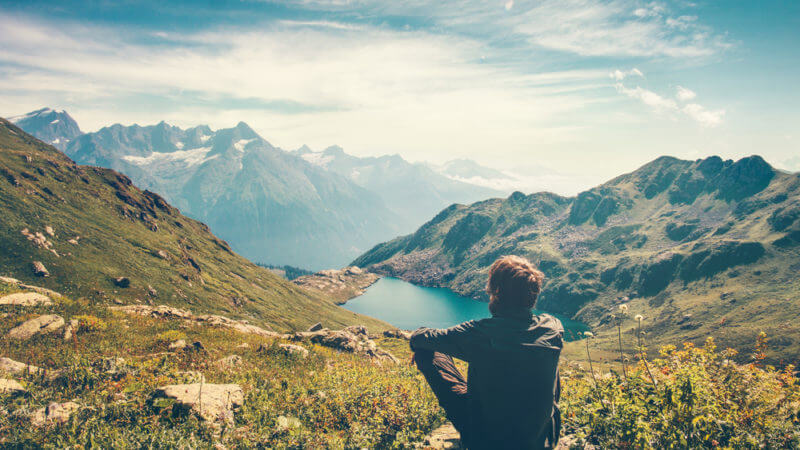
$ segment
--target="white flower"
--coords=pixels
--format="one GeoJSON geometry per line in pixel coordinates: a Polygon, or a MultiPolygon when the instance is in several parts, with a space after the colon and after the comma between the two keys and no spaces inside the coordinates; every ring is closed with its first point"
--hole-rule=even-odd
{"type": "Polygon", "coordinates": [[[637,314],[635,317],[635,320],[641,322],[644,318],[641,314],[637,314]]]}
{"type": "Polygon", "coordinates": [[[584,337],[591,338],[595,337],[594,336],[594,334],[592,332],[588,331],[584,331],[583,333],[584,337]]]}
{"type": "Polygon", "coordinates": [[[620,307],[619,308],[622,313],[627,313],[629,308],[627,304],[622,304],[618,306],[620,307]]]}

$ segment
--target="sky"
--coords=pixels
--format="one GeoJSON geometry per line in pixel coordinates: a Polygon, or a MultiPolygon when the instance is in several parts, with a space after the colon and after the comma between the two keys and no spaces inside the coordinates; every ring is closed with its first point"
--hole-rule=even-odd
{"type": "Polygon", "coordinates": [[[439,163],[459,157],[517,174],[524,188],[574,193],[629,171],[663,154],[692,160],[712,155],[735,159],[757,153],[779,168],[800,171],[800,1],[737,1],[536,0],[382,1],[365,0],[229,1],[16,1],[0,0],[0,116],[13,116],[46,106],[67,110],[87,132],[115,123],[147,125],[164,120],[173,125],[225,128],[244,120],[274,145],[291,150],[306,144],[318,151],[333,144],[359,156],[397,153],[410,160],[439,163]]]}

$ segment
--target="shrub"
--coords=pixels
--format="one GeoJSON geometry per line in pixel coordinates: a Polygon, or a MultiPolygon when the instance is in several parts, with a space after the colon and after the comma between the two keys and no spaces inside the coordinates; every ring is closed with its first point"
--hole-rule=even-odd
{"type": "Polygon", "coordinates": [[[730,361],[736,352],[732,349],[717,353],[713,338],[708,338],[703,348],[686,343],[681,351],[670,345],[661,349],[660,357],[650,362],[652,382],[644,360],[628,372],[627,383],[614,373],[604,377],[596,384],[581,371],[566,371],[561,408],[564,414],[565,431],[588,443],[604,448],[694,448],[717,447],[748,448],[795,448],[800,446],[800,390],[791,365],[781,370],[760,364],[767,339],[762,334],[757,343],[757,353],[752,364],[740,365],[730,361]]]}

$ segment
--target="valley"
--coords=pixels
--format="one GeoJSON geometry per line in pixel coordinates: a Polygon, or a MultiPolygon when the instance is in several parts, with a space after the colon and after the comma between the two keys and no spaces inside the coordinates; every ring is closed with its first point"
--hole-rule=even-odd
{"type": "Polygon", "coordinates": [[[24,130],[58,147],[77,163],[114,169],[130,178],[135,184],[160,195],[186,215],[207,224],[214,233],[229,242],[234,250],[257,263],[294,266],[314,270],[341,267],[377,243],[412,231],[443,207],[455,202],[470,202],[499,194],[496,190],[456,180],[423,164],[412,164],[397,155],[361,158],[346,154],[341,148],[331,147],[321,152],[314,152],[306,147],[291,152],[276,148],[242,121],[233,128],[215,130],[203,125],[185,129],[162,122],[149,126],[115,124],[84,134],[68,113],[45,108],[15,118],[24,130]]]}
{"type": "Polygon", "coordinates": [[[632,334],[635,327],[634,315],[641,314],[648,320],[649,338],[654,346],[686,340],[698,342],[713,334],[722,345],[744,350],[750,346],[760,330],[772,338],[770,361],[796,361],[800,352],[800,328],[794,319],[800,312],[799,286],[795,273],[800,264],[800,176],[775,170],[760,157],[754,156],[735,161],[712,157],[691,162],[663,156],[639,169],[571,198],[545,193],[527,195],[517,192],[507,198],[447,207],[413,234],[378,245],[352,263],[372,271],[425,286],[444,287],[462,295],[485,300],[484,288],[487,268],[500,255],[515,254],[529,258],[543,270],[548,280],[537,307],[587,323],[598,336],[598,345],[613,350],[617,334],[618,306],[625,303],[632,312],[621,319],[624,334],[632,334]]]}

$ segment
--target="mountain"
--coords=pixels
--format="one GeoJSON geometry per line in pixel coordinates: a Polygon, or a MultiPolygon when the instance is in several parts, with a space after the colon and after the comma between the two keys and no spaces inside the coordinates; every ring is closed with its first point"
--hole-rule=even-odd
{"type": "Polygon", "coordinates": [[[21,116],[11,117],[9,120],[27,132],[63,151],[70,142],[82,134],[76,121],[64,110],[58,111],[48,108],[43,108],[21,116]]]}
{"type": "Polygon", "coordinates": [[[453,179],[437,172],[424,163],[410,163],[398,155],[389,155],[377,157],[358,157],[347,154],[339,146],[333,146],[319,152],[315,152],[305,146],[293,152],[309,162],[345,177],[362,187],[377,194],[384,202],[400,219],[399,225],[402,233],[411,232],[442,208],[454,203],[468,203],[499,195],[501,191],[453,179]]]}
{"type": "Polygon", "coordinates": [[[612,314],[618,304],[625,303],[648,319],[649,338],[660,344],[684,339],[699,340],[712,333],[725,345],[741,349],[751,345],[760,329],[768,333],[777,358],[796,359],[800,351],[800,326],[795,319],[800,312],[800,283],[796,275],[800,265],[800,175],[777,171],[757,155],[735,161],[712,157],[692,162],[664,157],[571,198],[543,192],[525,196],[517,191],[505,199],[492,199],[468,205],[451,205],[412,234],[379,245],[355,260],[353,264],[420,284],[445,287],[466,295],[486,300],[484,289],[488,266],[500,255],[517,254],[533,260],[549,279],[538,304],[541,309],[574,317],[594,327],[601,336],[617,337],[612,314]]]}
{"type": "Polygon", "coordinates": [[[0,119],[0,226],[0,274],[61,292],[74,298],[84,298],[95,303],[155,303],[226,315],[283,330],[300,329],[321,320],[331,326],[370,322],[380,329],[382,323],[338,308],[326,299],[311,293],[236,254],[226,242],[213,235],[206,225],[186,217],[157,194],[137,188],[129,178],[112,170],[78,165],[56,149],[34,138],[4,119],[0,119]]]}
{"type": "Polygon", "coordinates": [[[495,180],[507,178],[508,176],[502,172],[488,167],[483,166],[469,159],[456,159],[447,162],[437,169],[439,172],[454,179],[468,179],[479,178],[487,180],[495,180]]]}
{"type": "Polygon", "coordinates": [[[313,269],[341,266],[374,244],[399,234],[401,219],[388,209],[378,196],[341,176],[274,147],[243,122],[233,128],[214,131],[205,126],[183,129],[162,122],[152,126],[123,126],[118,124],[85,134],[71,142],[65,153],[80,163],[112,168],[128,175],[139,185],[162,195],[187,215],[208,224],[215,233],[229,241],[234,249],[250,259],[267,264],[284,264],[313,269]]]}

